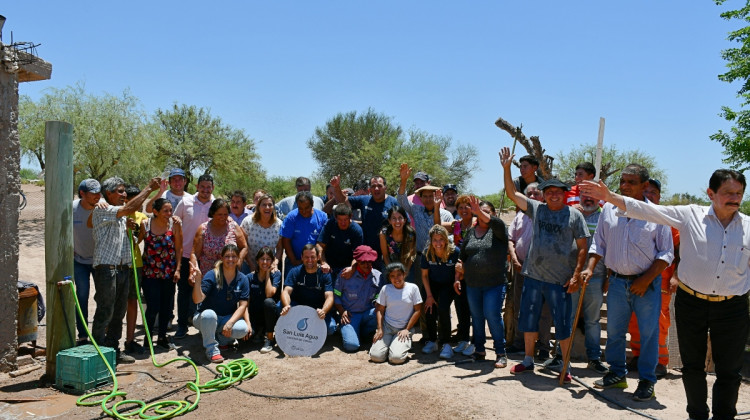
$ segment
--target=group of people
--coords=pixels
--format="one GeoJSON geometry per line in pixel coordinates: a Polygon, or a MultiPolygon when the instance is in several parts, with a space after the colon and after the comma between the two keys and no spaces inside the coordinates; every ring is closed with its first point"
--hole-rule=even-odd
{"type": "MultiPolygon", "coordinates": [[[[127,317],[125,353],[119,351],[122,323],[138,293],[132,285],[134,262],[147,303],[146,322],[159,347],[171,347],[167,331],[174,315],[175,288],[177,293],[177,340],[187,336],[190,324],[199,329],[209,361],[223,362],[221,351],[242,338],[260,342],[262,354],[274,350],[274,325],[294,305],[311,306],[325,323],[329,335],[340,332],[345,352],[357,352],[370,340],[369,360],[399,364],[407,360],[416,326],[422,331],[421,351],[449,359],[457,353],[483,360],[486,356],[487,328],[493,340],[495,368],[507,367],[509,353],[523,349],[524,358],[509,371],[515,375],[534,371],[534,356],[545,358],[544,368],[559,372],[565,382],[571,382],[570,369],[561,362],[568,349],[579,298],[589,368],[604,376],[594,384],[600,388],[626,388],[628,368],[638,370],[639,380],[633,398],[638,401],[652,400],[657,379],[666,374],[670,295],[677,289],[677,327],[690,418],[707,418],[705,371],[706,336],[709,329],[718,376],[714,389],[714,419],[734,416],[742,364],[741,357],[750,324],[748,314],[750,219],[737,211],[747,183],[741,173],[720,169],[713,174],[708,191],[712,206],[658,206],[661,186],[640,164],[630,164],[620,172],[620,194],[611,193],[603,183],[594,182],[595,167],[589,162],[578,165],[573,187],[554,178],[543,181],[537,174],[538,162],[532,155],[520,158],[521,176],[513,180],[511,169],[514,156],[504,147],[500,153],[506,195],[517,205],[517,214],[509,228],[497,215],[492,203],[459,193],[456,185],[432,186],[428,175],[402,164],[396,197],[388,195],[385,177],[371,176],[368,188],[343,189],[338,176],[332,178],[323,198],[311,195],[309,178],[296,179],[297,194],[279,201],[262,190],[254,191],[251,204],[241,190],[226,199],[213,197],[213,179],[207,173],[198,178],[196,194],[187,194],[185,172],[174,168],[166,180],[152,179],[147,187],[128,196],[125,182],[118,178],[82,181],[74,207],[75,280],[79,301],[88,302],[90,274],[94,277],[96,309],[91,332],[95,341],[115,348],[119,363],[134,361],[130,354],[143,350],[131,333],[131,315],[127,317]],[[599,315],[605,293],[608,312],[606,355],[607,367],[601,359],[599,315]],[[514,307],[517,334],[506,348],[503,306],[514,307]],[[555,324],[556,356],[547,359],[550,327],[555,324]],[[630,333],[634,360],[626,362],[626,334],[630,333]],[[451,305],[455,306],[458,333],[452,336],[451,305]],[[683,244],[683,262],[677,271],[677,244],[683,244]],[[157,191],[146,205],[146,214],[139,214],[148,196],[157,191]],[[413,181],[414,193],[407,196],[408,181],[413,181]]],[[[83,325],[79,322],[79,340],[86,341],[83,325]]]]}

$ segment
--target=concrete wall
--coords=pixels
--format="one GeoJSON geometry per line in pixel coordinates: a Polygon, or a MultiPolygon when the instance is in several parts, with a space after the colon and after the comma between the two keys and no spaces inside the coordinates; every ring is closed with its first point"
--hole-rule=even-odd
{"type": "Polygon", "coordinates": [[[0,65],[0,321],[0,371],[10,371],[16,368],[17,347],[16,322],[18,304],[17,283],[18,277],[19,243],[18,230],[20,177],[19,179],[20,159],[20,146],[17,128],[18,104],[18,86],[16,75],[7,72],[0,65]]]}

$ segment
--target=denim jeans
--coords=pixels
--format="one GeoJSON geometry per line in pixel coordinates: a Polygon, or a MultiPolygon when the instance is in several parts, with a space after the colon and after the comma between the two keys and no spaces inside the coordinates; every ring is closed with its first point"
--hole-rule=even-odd
{"type": "Polygon", "coordinates": [[[466,290],[471,315],[474,334],[473,342],[477,352],[484,352],[486,339],[485,326],[485,319],[489,327],[491,335],[494,341],[495,354],[500,355],[505,354],[505,332],[503,320],[501,313],[506,291],[506,283],[501,285],[484,287],[467,287],[466,290]]]}
{"type": "MultiPolygon", "coordinates": [[[[177,309],[178,329],[183,329],[187,330],[188,324],[191,321],[196,310],[196,305],[192,299],[192,293],[193,289],[188,280],[190,273],[190,262],[189,258],[182,257],[181,263],[180,278],[177,285],[178,286],[177,301],[177,309]]],[[[198,278],[195,282],[199,282],[203,279],[198,278]]]]}
{"type": "Polygon", "coordinates": [[[638,327],[641,334],[641,354],[638,360],[638,371],[640,379],[656,383],[655,369],[658,361],[659,321],[661,306],[661,275],[657,276],[649,286],[643,296],[634,295],[631,291],[632,281],[625,279],[613,273],[610,277],[607,302],[607,332],[606,355],[611,371],[619,376],[627,375],[626,360],[626,335],[631,316],[634,311],[638,320],[638,327]]]}
{"type": "Polygon", "coordinates": [[[377,329],[377,324],[374,307],[370,310],[361,312],[350,312],[349,323],[341,326],[341,331],[343,342],[343,348],[345,352],[355,352],[359,350],[360,346],[360,339],[361,335],[365,335],[373,332],[377,329]]]}
{"type": "MultiPolygon", "coordinates": [[[[93,265],[80,263],[74,260],[74,277],[76,296],[80,306],[81,311],[85,320],[86,324],[88,324],[88,307],[90,292],[91,278],[94,272],[93,265]]],[[[76,312],[75,315],[78,339],[87,339],[88,337],[84,324],[76,312]]]]}
{"type": "Polygon", "coordinates": [[[549,307],[553,321],[556,330],[555,335],[558,341],[563,340],[570,337],[571,333],[570,317],[571,309],[571,298],[562,285],[540,281],[529,277],[525,277],[522,292],[521,305],[519,313],[519,321],[518,328],[524,332],[537,332],[539,329],[540,318],[545,301],[549,307]]]}
{"type": "MultiPolygon", "coordinates": [[[[515,311],[515,335],[512,339],[511,345],[519,349],[524,349],[525,345],[523,332],[520,328],[518,323],[520,315],[521,301],[524,280],[524,276],[519,272],[515,272],[513,278],[514,283],[512,296],[513,304],[515,311]]],[[[551,312],[548,304],[545,303],[542,308],[538,324],[538,334],[537,349],[552,350],[550,346],[551,337],[552,319],[551,312]]]]}
{"type": "Polygon", "coordinates": [[[743,366],[743,356],[746,339],[750,330],[750,318],[748,314],[748,294],[720,302],[710,302],[690,295],[678,288],[675,299],[675,316],[680,354],[683,364],[682,379],[687,399],[687,411],[691,418],[700,419],[708,419],[707,390],[705,363],[707,351],[707,339],[709,330],[716,376],[712,392],[712,404],[713,418],[717,420],[734,418],[737,413],[736,406],[741,379],[740,373],[743,366]]]}
{"type": "MultiPolygon", "coordinates": [[[[599,360],[601,356],[601,349],[600,344],[601,336],[600,313],[603,301],[603,293],[602,289],[603,277],[593,277],[589,279],[584,296],[580,316],[584,321],[585,344],[586,354],[589,360],[599,360]]],[[[578,305],[580,294],[580,290],[571,294],[572,309],[570,321],[572,326],[574,320],[578,305]]]]}
{"type": "Polygon", "coordinates": [[[98,344],[117,349],[119,345],[119,341],[122,336],[122,325],[127,309],[127,302],[129,291],[132,286],[132,268],[119,269],[106,265],[101,265],[95,268],[94,275],[96,310],[94,316],[92,328],[92,337],[98,344]]]}
{"type": "Polygon", "coordinates": [[[231,337],[225,337],[222,333],[223,327],[232,315],[228,315],[218,316],[212,309],[206,309],[199,313],[196,313],[193,319],[193,325],[200,330],[203,341],[203,345],[209,358],[216,354],[220,353],[218,345],[228,345],[235,339],[243,338],[248,333],[248,327],[243,319],[238,319],[233,326],[231,332],[231,337]]]}

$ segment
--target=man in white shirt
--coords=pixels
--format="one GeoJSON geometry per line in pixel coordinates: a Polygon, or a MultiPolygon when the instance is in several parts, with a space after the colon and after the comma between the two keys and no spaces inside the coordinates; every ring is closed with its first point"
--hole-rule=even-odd
{"type": "Polygon", "coordinates": [[[660,206],[638,201],[610,192],[605,184],[587,181],[582,184],[582,192],[612,203],[621,210],[620,215],[672,226],[680,231],[680,264],[678,268],[679,286],[675,299],[675,315],[680,353],[683,364],[682,377],[687,399],[687,412],[692,419],[709,419],[705,362],[709,330],[716,375],[713,391],[712,407],[714,419],[728,419],[737,416],[736,405],[740,383],[744,349],[750,328],[750,317],[748,313],[748,292],[750,288],[750,217],[738,212],[746,187],[745,175],[733,170],[719,169],[712,174],[707,192],[712,205],[660,206]]]}
{"type": "Polygon", "coordinates": [[[192,318],[195,309],[195,305],[192,300],[192,296],[194,281],[190,279],[190,256],[192,252],[194,237],[200,225],[208,220],[208,211],[215,198],[212,194],[214,187],[212,175],[204,174],[199,177],[197,185],[197,192],[193,195],[185,195],[174,211],[174,215],[179,217],[182,221],[183,243],[183,251],[177,299],[178,313],[178,328],[175,334],[174,338],[178,339],[186,337],[188,330],[188,320],[192,318]]]}

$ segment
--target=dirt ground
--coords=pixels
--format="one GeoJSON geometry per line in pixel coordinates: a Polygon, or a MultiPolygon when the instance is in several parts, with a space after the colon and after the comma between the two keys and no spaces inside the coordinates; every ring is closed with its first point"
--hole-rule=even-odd
{"type": "MultiPolygon", "coordinates": [[[[449,362],[439,359],[437,354],[422,355],[418,343],[410,360],[402,366],[369,363],[366,349],[350,355],[342,351],[340,334],[329,338],[322,350],[313,358],[288,358],[278,351],[260,355],[258,343],[242,342],[238,349],[224,354],[230,359],[250,358],[258,365],[258,375],[230,389],[202,395],[197,409],[183,418],[233,418],[250,415],[255,418],[477,418],[629,419],[642,417],[623,408],[630,407],[651,418],[668,419],[687,419],[684,394],[679,371],[673,370],[656,385],[656,399],[648,402],[635,402],[630,398],[637,385],[637,374],[628,374],[628,390],[606,390],[601,393],[607,400],[588,388],[600,376],[586,368],[583,362],[573,362],[574,384],[559,387],[556,375],[538,370],[534,374],[511,375],[509,369],[517,360],[511,360],[508,368],[494,370],[491,362],[452,363],[463,361],[464,357],[455,357],[449,362]],[[346,396],[300,399],[265,398],[244,394],[243,390],[267,395],[297,397],[361,390],[366,391],[346,396]],[[366,390],[392,381],[396,382],[370,391],[366,390]]],[[[100,407],[77,407],[76,398],[40,383],[43,368],[16,378],[0,373],[0,419],[49,418],[87,419],[101,417],[100,407]]],[[[119,387],[128,393],[127,397],[142,400],[195,398],[184,386],[194,375],[190,365],[179,363],[162,368],[155,368],[146,354],[133,364],[118,366],[119,387]],[[175,394],[159,398],[170,391],[175,394]]],[[[39,240],[43,235],[43,223],[21,219],[20,279],[35,282],[44,290],[44,249],[39,240]]],[[[188,338],[176,341],[177,351],[156,351],[156,360],[162,362],[179,355],[191,357],[199,366],[201,384],[213,378],[216,365],[206,364],[198,331],[191,327],[188,338]]],[[[750,419],[750,385],[742,382],[737,410],[744,414],[738,418],[750,419]]],[[[39,328],[38,346],[45,347],[45,318],[39,328]]],[[[144,335],[139,316],[137,338],[141,343],[144,335]]],[[[93,318],[93,296],[89,303],[89,318],[93,318]]],[[[488,360],[495,360],[490,346],[488,360]]],[[[709,376],[709,387],[714,378],[709,376]]],[[[416,333],[415,342],[421,337],[416,333]]],[[[21,347],[28,349],[28,342],[21,347]]]]}

